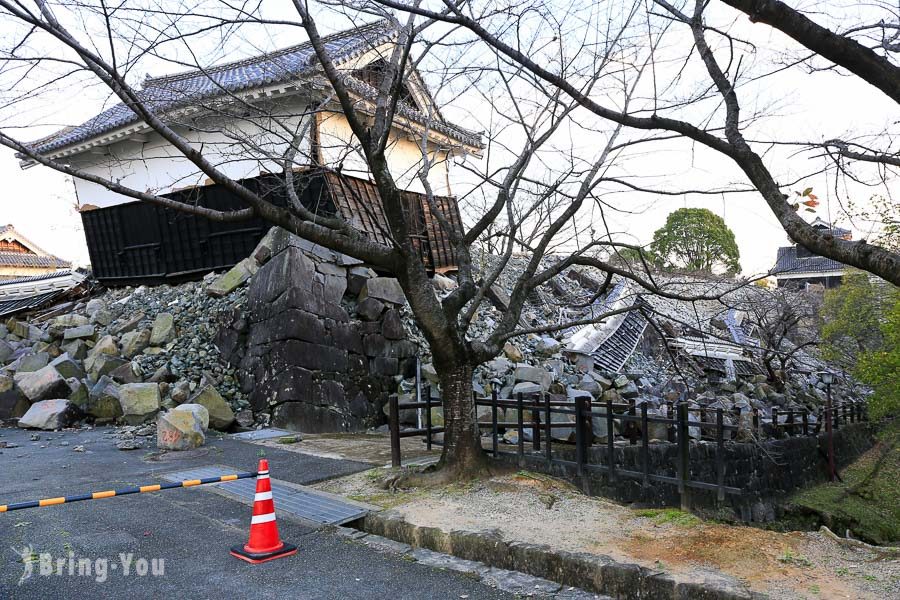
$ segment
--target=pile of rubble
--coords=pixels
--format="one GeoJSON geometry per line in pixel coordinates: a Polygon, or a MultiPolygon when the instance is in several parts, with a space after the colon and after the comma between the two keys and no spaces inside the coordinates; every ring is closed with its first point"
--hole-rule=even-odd
{"type": "Polygon", "coordinates": [[[158,424],[158,446],[167,449],[183,449],[203,444],[205,429],[229,430],[233,425],[252,426],[254,421],[245,394],[241,393],[236,382],[235,369],[222,364],[212,339],[218,329],[218,320],[246,300],[244,289],[222,290],[222,278],[211,275],[201,282],[110,290],[85,301],[65,305],[65,313],[54,309],[28,321],[12,318],[0,326],[0,420],[18,418],[19,427],[58,429],[83,421],[126,424],[120,433],[122,450],[142,447],[139,438],[152,434],[154,424],[158,424]]]}
{"type": "MultiPolygon", "coordinates": [[[[637,407],[647,403],[650,416],[667,416],[667,403],[686,402],[691,409],[706,408],[710,419],[720,407],[729,415],[740,414],[739,424],[749,424],[755,409],[762,423],[771,423],[773,411],[809,409],[811,424],[816,422],[815,412],[825,403],[826,389],[817,372],[829,367],[810,352],[799,351],[793,356],[794,369],[782,374],[782,381],[770,382],[759,361],[761,345],[748,318],[752,305],[765,301],[768,291],[722,279],[658,275],[654,279],[664,290],[683,295],[723,295],[715,300],[681,301],[650,294],[631,282],[617,278],[604,288],[603,274],[586,268],[572,268],[561,273],[529,298],[520,325],[533,328],[597,317],[609,311],[630,307],[634,310],[609,317],[596,324],[516,337],[504,347],[502,355],[477,368],[473,383],[475,394],[484,397],[496,391],[500,398],[514,398],[520,393],[528,400],[548,393],[553,401],[573,401],[583,395],[598,403],[632,403],[637,407]]],[[[479,310],[469,331],[472,338],[486,336],[496,326],[516,279],[529,257],[513,257],[484,305],[479,310]]],[[[833,401],[860,400],[864,394],[852,380],[846,377],[832,387],[833,401]]],[[[440,398],[437,377],[426,353],[421,370],[434,398],[440,398]]],[[[415,379],[405,379],[398,388],[401,403],[415,400],[415,379]]],[[[409,314],[404,315],[409,337],[428,349],[409,314]]],[[[452,277],[435,277],[436,292],[447,293],[456,287],[452,277]]],[[[594,435],[602,439],[607,436],[605,419],[594,419],[594,435]]],[[[400,413],[405,424],[414,425],[419,416],[412,410],[400,413]]],[[[564,440],[574,436],[574,430],[554,428],[554,436],[564,440]]],[[[479,407],[479,419],[487,423],[491,417],[489,408],[479,407]]],[[[432,423],[442,423],[442,409],[432,409],[432,423]]],[[[657,427],[650,436],[665,439],[665,427],[657,427]]],[[[486,269],[497,257],[481,257],[486,269]]],[[[507,440],[515,443],[516,431],[507,431],[507,440]]],[[[691,428],[691,436],[700,437],[699,428],[691,428]]],[[[788,417],[779,413],[781,423],[788,417]]],[[[557,418],[574,420],[564,414],[557,418]]],[[[725,417],[729,424],[735,417],[725,417]]]]}

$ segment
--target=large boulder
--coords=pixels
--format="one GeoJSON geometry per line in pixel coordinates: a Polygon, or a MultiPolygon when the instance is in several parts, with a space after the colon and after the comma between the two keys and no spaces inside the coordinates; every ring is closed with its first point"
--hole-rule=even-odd
{"type": "Polygon", "coordinates": [[[129,317],[119,321],[115,326],[111,328],[111,332],[115,335],[121,335],[136,329],[140,322],[145,318],[145,314],[142,312],[138,312],[129,317]]]}
{"type": "Polygon", "coordinates": [[[90,391],[88,406],[86,410],[88,414],[96,419],[108,421],[114,420],[122,416],[122,410],[119,398],[119,387],[107,377],[103,376],[93,387],[90,391]]]}
{"type": "Polygon", "coordinates": [[[21,357],[15,367],[16,373],[35,372],[46,366],[49,362],[49,353],[45,352],[35,352],[21,357]]]}
{"type": "Polygon", "coordinates": [[[54,368],[65,378],[74,378],[79,379],[84,377],[84,372],[80,364],[71,358],[67,353],[63,353],[49,364],[54,368]]]}
{"type": "Polygon", "coordinates": [[[75,360],[84,360],[88,353],[89,349],[87,345],[84,341],[79,339],[66,343],[61,346],[61,350],[75,360]]]}
{"type": "Polygon", "coordinates": [[[63,339],[67,341],[78,339],[94,339],[96,335],[95,327],[91,324],[86,324],[84,325],[78,326],[65,329],[63,335],[63,339]]]}
{"type": "Polygon", "coordinates": [[[119,350],[114,337],[110,335],[106,335],[99,339],[91,351],[91,356],[95,356],[101,354],[112,356],[118,356],[119,350]]]}
{"type": "Polygon", "coordinates": [[[209,426],[218,430],[225,430],[229,428],[234,421],[235,417],[232,409],[216,389],[213,385],[206,385],[195,394],[190,400],[190,404],[199,404],[205,407],[209,413],[209,426]]]}
{"type": "Polygon", "coordinates": [[[15,386],[12,378],[5,375],[0,375],[0,420],[18,418],[25,414],[31,404],[28,401],[18,388],[15,386]]]}
{"type": "Polygon", "coordinates": [[[195,412],[183,410],[172,410],[159,414],[157,420],[157,445],[160,449],[171,450],[189,450],[202,446],[205,442],[205,438],[200,417],[195,412]]]}
{"type": "Polygon", "coordinates": [[[37,402],[33,404],[18,422],[18,426],[24,428],[34,428],[48,430],[60,429],[68,426],[79,417],[79,411],[73,404],[63,399],[51,399],[37,402]]]}
{"type": "Polygon", "coordinates": [[[515,369],[515,379],[520,382],[524,381],[531,382],[541,385],[544,391],[548,390],[552,382],[552,376],[550,372],[541,367],[522,366],[515,369]]]}
{"type": "Polygon", "coordinates": [[[171,410],[182,410],[194,413],[200,419],[203,431],[207,430],[209,427],[210,416],[208,411],[205,406],[198,404],[185,403],[175,407],[171,410]]]}
{"type": "Polygon", "coordinates": [[[32,402],[48,399],[69,397],[70,389],[65,379],[54,367],[48,365],[34,372],[16,376],[16,383],[24,395],[32,402]]]}
{"type": "Polygon", "coordinates": [[[0,364],[4,363],[14,354],[14,348],[6,340],[0,339],[0,364]]]}
{"type": "Polygon", "coordinates": [[[159,411],[160,407],[160,396],[158,384],[152,383],[132,383],[119,386],[119,400],[124,420],[131,425],[137,425],[142,423],[159,411]]]}
{"type": "Polygon", "coordinates": [[[120,342],[122,356],[130,359],[142,352],[149,344],[151,333],[149,329],[143,329],[141,330],[128,332],[122,335],[120,342]]]}
{"type": "Polygon", "coordinates": [[[375,277],[366,280],[359,294],[359,299],[373,298],[388,303],[398,305],[405,304],[406,299],[402,289],[399,283],[395,278],[381,277],[375,277]]]}
{"type": "Polygon", "coordinates": [[[250,279],[257,271],[259,267],[257,262],[253,257],[248,257],[238,263],[228,271],[215,279],[206,289],[207,294],[214,297],[221,297],[227,295],[250,279]]]}
{"type": "Polygon", "coordinates": [[[139,371],[139,367],[136,363],[126,362],[108,373],[109,377],[118,383],[123,384],[128,384],[141,383],[143,380],[141,373],[139,371]]]}
{"type": "Polygon", "coordinates": [[[97,381],[103,376],[109,374],[116,369],[129,362],[121,357],[104,354],[99,354],[88,358],[85,362],[85,367],[88,368],[88,374],[92,380],[97,381]]]}
{"type": "Polygon", "coordinates": [[[175,322],[172,314],[163,312],[157,315],[153,323],[149,342],[151,346],[162,346],[174,340],[176,336],[175,322]]]}

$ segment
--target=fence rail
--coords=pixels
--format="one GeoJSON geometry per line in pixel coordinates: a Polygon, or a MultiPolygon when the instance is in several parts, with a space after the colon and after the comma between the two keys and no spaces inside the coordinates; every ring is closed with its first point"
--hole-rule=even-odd
{"type": "MultiPolygon", "coordinates": [[[[834,431],[847,424],[867,420],[865,403],[844,402],[812,413],[807,410],[772,408],[770,423],[764,423],[757,408],[745,413],[738,408],[689,407],[686,402],[664,404],[666,416],[650,415],[648,403],[637,405],[632,399],[628,403],[596,402],[586,396],[569,401],[554,400],[550,394],[530,395],[527,401],[521,393],[511,399],[501,399],[495,390],[490,397],[475,397],[475,407],[490,407],[490,422],[478,422],[479,430],[490,430],[491,445],[487,453],[496,459],[515,454],[519,466],[524,468],[528,457],[542,457],[548,468],[558,465],[574,468],[579,478],[588,473],[602,473],[610,484],[621,478],[637,480],[645,487],[654,482],[676,485],[684,503],[688,490],[696,489],[716,492],[719,502],[728,494],[742,495],[743,489],[726,485],[725,444],[737,438],[739,431],[749,429],[756,437],[817,436],[830,420],[834,431]],[[675,476],[653,470],[650,452],[650,424],[665,425],[667,442],[676,444],[675,476]],[[691,478],[690,442],[692,429],[698,440],[715,442],[715,481],[704,481],[691,478]],[[616,427],[631,446],[639,446],[639,471],[617,464],[616,427]],[[561,457],[572,451],[572,442],[554,440],[553,429],[574,429],[574,461],[561,457]],[[501,450],[500,429],[516,431],[515,452],[501,450]],[[605,424],[606,436],[594,436],[594,421],[605,424]],[[604,448],[602,462],[592,461],[591,449],[604,448]],[[526,452],[526,432],[531,436],[531,450],[526,452]],[[500,420],[500,409],[505,410],[506,420],[500,420]],[[515,414],[515,421],[509,421],[509,410],[515,414]],[[566,415],[563,419],[554,419],[554,415],[566,415]],[[554,452],[554,446],[567,452],[554,452]]],[[[440,407],[442,402],[431,399],[430,386],[425,386],[424,401],[400,403],[396,395],[390,397],[389,415],[393,466],[401,466],[400,438],[424,436],[428,450],[432,448],[433,436],[444,431],[443,427],[432,427],[431,408],[440,407]],[[425,409],[425,426],[406,430],[400,429],[400,410],[425,409]]]]}

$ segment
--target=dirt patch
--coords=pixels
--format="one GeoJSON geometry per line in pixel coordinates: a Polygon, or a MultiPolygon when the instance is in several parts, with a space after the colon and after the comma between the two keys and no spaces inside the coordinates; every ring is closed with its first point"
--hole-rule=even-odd
{"type": "MultiPolygon", "coordinates": [[[[304,433],[300,442],[284,444],[277,438],[252,442],[259,445],[326,458],[357,461],[379,466],[390,465],[391,459],[390,441],[388,434],[360,433],[308,434],[304,433]]],[[[419,438],[401,438],[401,455],[405,464],[430,458],[440,457],[440,447],[427,451],[419,438]]]]}
{"type": "Polygon", "coordinates": [[[519,472],[461,486],[392,491],[382,489],[379,482],[383,469],[324,482],[315,487],[394,509],[415,525],[438,527],[446,531],[498,529],[505,539],[549,545],[555,549],[596,553],[666,571],[683,579],[703,569],[716,569],[742,581],[752,589],[775,598],[894,598],[900,596],[900,560],[878,560],[877,554],[849,550],[818,533],[781,533],[753,528],[701,522],[694,517],[676,510],[634,510],[603,499],[586,497],[565,482],[544,475],[519,472]]]}

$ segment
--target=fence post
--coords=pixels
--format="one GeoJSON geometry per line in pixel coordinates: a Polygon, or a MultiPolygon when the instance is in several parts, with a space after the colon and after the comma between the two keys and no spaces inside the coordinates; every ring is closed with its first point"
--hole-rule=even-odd
{"type": "Polygon", "coordinates": [[[724,482],[725,472],[724,441],[724,412],[721,407],[716,409],[716,444],[717,442],[716,457],[717,489],[717,497],[719,502],[723,502],[725,498],[724,482]]]}
{"type": "Polygon", "coordinates": [[[575,422],[576,444],[576,464],[577,474],[579,477],[583,476],[585,459],[585,446],[584,415],[584,398],[580,396],[575,398],[575,422]]]}
{"type": "MultiPolygon", "coordinates": [[[[634,420],[629,420],[627,428],[630,445],[637,445],[638,434],[637,430],[638,426],[637,422],[634,420]]],[[[634,399],[629,399],[628,415],[632,417],[636,416],[636,408],[634,399]]]]}
{"type": "Polygon", "coordinates": [[[519,392],[516,399],[518,416],[517,421],[518,433],[517,444],[518,464],[520,468],[525,468],[524,447],[524,433],[523,396],[521,392],[519,392]]]}
{"type": "Polygon", "coordinates": [[[788,412],[787,422],[788,426],[788,430],[791,436],[796,435],[795,428],[794,410],[790,409],[788,412]]]}
{"type": "Polygon", "coordinates": [[[779,435],[779,427],[778,418],[779,412],[778,408],[773,406],[771,410],[772,421],[773,429],[773,436],[777,438],[779,435]]]}
{"type": "Polygon", "coordinates": [[[551,450],[552,437],[551,400],[550,395],[542,392],[542,396],[544,400],[545,408],[545,450],[548,469],[552,466],[552,448],[551,450]]]}
{"type": "Polygon", "coordinates": [[[534,452],[539,452],[541,449],[541,442],[540,413],[540,409],[538,405],[538,401],[532,396],[531,405],[532,426],[533,448],[534,452]]]}
{"type": "Polygon", "coordinates": [[[389,423],[391,450],[392,467],[396,468],[401,466],[400,444],[398,395],[392,393],[389,397],[389,423]]]}
{"type": "Polygon", "coordinates": [[[802,413],[802,418],[803,436],[809,436],[809,413],[808,409],[804,409],[802,413]]]}
{"type": "Polygon", "coordinates": [[[614,438],[615,438],[613,411],[613,404],[611,398],[608,398],[606,402],[607,436],[608,483],[614,482],[616,477],[615,472],[614,438]]]}
{"type": "Polygon", "coordinates": [[[648,405],[645,401],[641,406],[641,431],[642,447],[641,451],[642,455],[643,483],[644,488],[649,487],[649,438],[648,415],[648,405]]]}
{"type": "MultiPolygon", "coordinates": [[[[666,424],[667,438],[668,442],[675,442],[676,440],[675,436],[676,428],[673,424],[666,424]]],[[[666,418],[674,421],[675,417],[673,409],[673,404],[670,400],[666,404],[666,418]]]]}
{"type": "Polygon", "coordinates": [[[759,435],[760,423],[759,412],[758,408],[754,407],[753,410],[753,418],[752,418],[754,434],[758,437],[759,435]]]}
{"type": "Polygon", "coordinates": [[[432,448],[432,432],[431,434],[432,426],[431,403],[431,386],[427,385],[425,388],[425,394],[427,406],[426,407],[426,448],[429,452],[432,448]]]}
{"type": "Polygon", "coordinates": [[[492,451],[494,458],[498,458],[498,392],[495,385],[493,385],[491,393],[491,397],[492,441],[492,451]]]}
{"type": "Polygon", "coordinates": [[[687,404],[683,402],[677,405],[678,425],[677,424],[678,461],[678,490],[681,497],[681,506],[682,510],[690,510],[690,505],[689,490],[686,484],[689,479],[689,446],[688,415],[687,404]]]}

